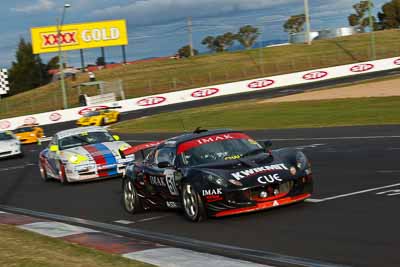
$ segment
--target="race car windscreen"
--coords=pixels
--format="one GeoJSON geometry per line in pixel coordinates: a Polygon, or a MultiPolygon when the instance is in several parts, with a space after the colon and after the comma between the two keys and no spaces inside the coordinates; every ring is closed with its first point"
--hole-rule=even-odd
{"type": "Polygon", "coordinates": [[[59,150],[63,150],[75,147],[88,145],[106,142],[113,142],[114,140],[112,136],[107,132],[84,132],[86,133],[82,133],[65,137],[59,140],[59,150]]]}
{"type": "Polygon", "coordinates": [[[260,144],[246,135],[241,133],[229,133],[219,135],[209,136],[189,141],[179,145],[178,150],[178,154],[181,158],[182,162],[185,166],[191,166],[214,163],[220,161],[236,160],[240,158],[258,154],[266,151],[260,144]]]}
{"type": "Polygon", "coordinates": [[[0,132],[0,141],[5,141],[14,139],[12,135],[4,132],[0,132]]]}
{"type": "Polygon", "coordinates": [[[98,111],[88,111],[90,112],[86,112],[83,116],[84,117],[89,117],[96,116],[100,115],[100,112],[98,111]]]}
{"type": "Polygon", "coordinates": [[[32,132],[35,130],[31,127],[20,127],[22,128],[18,128],[14,130],[14,133],[21,133],[32,132]]]}

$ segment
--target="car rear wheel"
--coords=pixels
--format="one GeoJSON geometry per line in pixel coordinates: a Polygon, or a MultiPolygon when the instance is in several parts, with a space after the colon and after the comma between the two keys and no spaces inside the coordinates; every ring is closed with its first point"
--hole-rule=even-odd
{"type": "Polygon", "coordinates": [[[182,194],[182,200],[184,211],[184,213],[187,219],[194,222],[198,222],[203,220],[207,218],[204,205],[202,200],[199,194],[190,183],[187,183],[183,185],[182,194]]]}
{"type": "Polygon", "coordinates": [[[46,182],[49,180],[49,176],[48,178],[47,172],[45,168],[43,163],[41,162],[39,162],[39,167],[42,180],[46,182]]]}
{"type": "Polygon", "coordinates": [[[129,213],[134,214],[138,212],[143,211],[143,207],[140,199],[136,190],[136,189],[131,180],[127,179],[124,179],[123,182],[123,199],[122,199],[125,210],[129,213]]]}

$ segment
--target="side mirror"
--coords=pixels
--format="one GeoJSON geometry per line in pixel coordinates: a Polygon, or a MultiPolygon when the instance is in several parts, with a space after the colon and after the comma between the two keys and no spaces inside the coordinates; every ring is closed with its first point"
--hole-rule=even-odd
{"type": "Polygon", "coordinates": [[[172,167],[172,166],[169,162],[165,161],[161,162],[158,163],[158,168],[165,168],[172,167]]]}
{"type": "Polygon", "coordinates": [[[272,141],[271,140],[267,140],[263,142],[265,148],[271,148],[272,146],[272,141]]]}
{"type": "Polygon", "coordinates": [[[58,152],[59,151],[59,147],[56,145],[51,145],[49,149],[51,152],[58,152]]]}
{"type": "Polygon", "coordinates": [[[113,135],[113,139],[116,141],[120,141],[120,137],[117,135],[113,135]]]}

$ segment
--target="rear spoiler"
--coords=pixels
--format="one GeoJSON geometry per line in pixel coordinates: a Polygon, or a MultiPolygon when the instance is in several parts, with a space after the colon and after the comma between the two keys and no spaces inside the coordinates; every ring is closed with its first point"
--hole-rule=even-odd
{"type": "Polygon", "coordinates": [[[125,157],[129,155],[135,154],[135,153],[146,149],[155,147],[164,142],[165,141],[158,141],[154,142],[151,142],[138,145],[137,146],[133,146],[124,150],[120,151],[121,156],[125,157]]]}

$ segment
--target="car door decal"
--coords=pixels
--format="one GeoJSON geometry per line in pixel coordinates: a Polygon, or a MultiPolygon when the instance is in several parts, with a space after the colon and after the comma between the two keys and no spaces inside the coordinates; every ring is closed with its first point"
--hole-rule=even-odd
{"type": "Polygon", "coordinates": [[[175,171],[170,169],[168,169],[164,171],[164,173],[165,177],[167,186],[172,196],[178,196],[179,194],[179,193],[176,186],[175,179],[175,171]]]}

